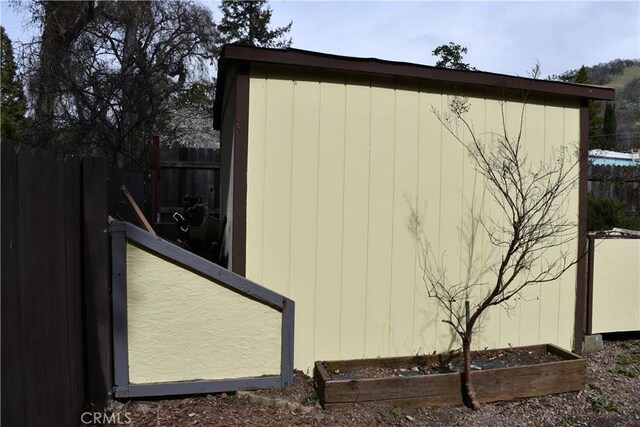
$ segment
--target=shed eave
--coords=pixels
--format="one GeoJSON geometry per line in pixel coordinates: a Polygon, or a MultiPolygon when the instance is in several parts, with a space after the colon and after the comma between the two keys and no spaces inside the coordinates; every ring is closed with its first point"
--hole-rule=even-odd
{"type": "Polygon", "coordinates": [[[322,69],[338,71],[421,79],[439,82],[489,87],[521,90],[558,95],[612,101],[615,97],[615,89],[606,87],[527,78],[487,72],[455,70],[417,64],[384,60],[373,58],[362,58],[342,56],[296,49],[283,49],[261,48],[237,45],[225,45],[220,56],[224,59],[322,69]]]}
{"type": "MultiPolygon", "coordinates": [[[[426,65],[369,58],[350,57],[302,50],[290,48],[284,49],[263,48],[238,45],[225,45],[221,52],[218,65],[218,82],[225,81],[227,68],[231,62],[260,63],[373,75],[403,78],[410,78],[440,83],[455,84],[471,87],[479,87],[522,91],[563,97],[613,101],[615,97],[615,89],[606,87],[527,78],[489,72],[456,70],[435,67],[426,65]]],[[[222,105],[223,90],[218,86],[214,108],[214,128],[219,130],[219,122],[222,105]]]]}

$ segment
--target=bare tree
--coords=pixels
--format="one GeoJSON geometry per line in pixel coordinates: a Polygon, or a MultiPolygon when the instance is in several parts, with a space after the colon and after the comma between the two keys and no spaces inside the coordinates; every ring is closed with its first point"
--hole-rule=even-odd
{"type": "Polygon", "coordinates": [[[466,98],[455,96],[450,98],[449,112],[433,111],[443,126],[465,150],[486,186],[478,204],[474,197],[467,205],[468,219],[460,230],[465,246],[461,260],[464,268],[461,280],[454,280],[446,270],[442,255],[435,254],[422,227],[420,212],[413,207],[409,227],[418,240],[420,248],[420,261],[428,296],[435,299],[444,315],[442,321],[450,326],[461,340],[464,366],[463,378],[466,405],[477,410],[478,403],[470,376],[472,340],[482,317],[490,307],[501,306],[508,310],[512,308],[515,300],[527,286],[554,282],[577,261],[576,253],[568,249],[568,243],[577,238],[577,227],[572,215],[567,210],[567,201],[576,185],[578,160],[570,147],[562,146],[551,151],[545,159],[536,162],[530,159],[524,146],[523,135],[526,101],[522,105],[518,130],[513,133],[509,131],[505,114],[506,102],[501,102],[502,128],[498,133],[478,134],[468,116],[469,104],[466,98]],[[489,243],[490,250],[480,252],[478,248],[482,238],[489,243]],[[489,202],[493,210],[490,216],[483,208],[489,202]]]}
{"type": "Polygon", "coordinates": [[[33,3],[34,20],[42,24],[42,36],[33,43],[25,64],[30,80],[31,107],[34,113],[34,128],[35,138],[56,151],[100,153],[114,159],[118,158],[130,169],[143,171],[148,169],[151,135],[168,129],[176,99],[195,82],[206,80],[207,66],[212,63],[218,48],[218,35],[210,9],[192,1],[71,2],[72,6],[50,1],[33,3]]]}

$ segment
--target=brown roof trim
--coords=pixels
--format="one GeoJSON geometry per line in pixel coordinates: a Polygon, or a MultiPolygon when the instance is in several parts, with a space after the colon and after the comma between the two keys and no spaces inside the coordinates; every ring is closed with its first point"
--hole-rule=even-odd
{"type": "Polygon", "coordinates": [[[554,81],[533,79],[486,72],[453,70],[424,65],[390,61],[371,58],[358,58],[334,55],[295,49],[278,49],[260,48],[236,45],[225,45],[221,54],[221,65],[224,66],[224,60],[233,60],[268,63],[292,66],[309,67],[330,70],[421,79],[458,84],[520,90],[566,96],[605,100],[614,100],[615,90],[607,87],[569,83],[554,81]]]}

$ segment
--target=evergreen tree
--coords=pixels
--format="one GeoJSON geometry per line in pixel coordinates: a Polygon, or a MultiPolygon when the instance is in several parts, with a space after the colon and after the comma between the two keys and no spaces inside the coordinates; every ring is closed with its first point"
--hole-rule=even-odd
{"type": "Polygon", "coordinates": [[[26,107],[22,83],[17,74],[11,41],[5,31],[4,27],[0,26],[0,54],[1,58],[0,83],[0,96],[1,100],[0,113],[0,138],[6,138],[18,141],[21,138],[26,107]]]}
{"type": "Polygon", "coordinates": [[[251,1],[235,0],[224,0],[220,7],[223,16],[218,27],[221,40],[224,44],[233,43],[259,47],[288,48],[291,44],[291,37],[287,38],[292,26],[292,22],[284,26],[273,29],[269,28],[272,12],[266,0],[251,1]]]}
{"type": "Polygon", "coordinates": [[[476,70],[476,68],[472,67],[467,63],[463,62],[463,54],[469,52],[467,48],[453,42],[449,42],[449,44],[439,46],[431,52],[433,56],[438,56],[441,58],[436,62],[435,66],[441,68],[446,68],[460,70],[476,70]]]}
{"type": "MultiPolygon", "coordinates": [[[[601,148],[602,142],[602,131],[603,121],[601,112],[602,110],[600,101],[589,100],[589,149],[601,148]]],[[[575,75],[574,83],[589,84],[593,84],[589,76],[587,67],[582,66],[575,75]]]]}
{"type": "Polygon", "coordinates": [[[603,129],[602,148],[608,150],[614,150],[616,147],[617,125],[616,115],[615,110],[615,104],[612,102],[608,102],[605,106],[603,125],[603,129]]]}

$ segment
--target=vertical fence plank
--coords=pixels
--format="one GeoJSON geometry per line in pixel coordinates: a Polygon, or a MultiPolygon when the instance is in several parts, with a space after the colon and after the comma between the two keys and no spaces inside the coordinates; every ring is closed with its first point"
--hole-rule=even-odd
{"type": "Polygon", "coordinates": [[[48,327],[41,320],[47,317],[46,305],[48,297],[47,277],[49,264],[43,236],[37,236],[44,229],[43,224],[47,218],[38,218],[35,214],[39,208],[43,207],[38,199],[42,192],[40,185],[43,171],[39,170],[41,157],[31,153],[28,147],[22,145],[18,151],[18,209],[20,213],[18,220],[18,227],[20,238],[18,253],[20,268],[18,274],[19,300],[22,307],[21,321],[23,329],[22,340],[22,348],[23,358],[21,362],[25,367],[26,400],[29,404],[24,424],[29,425],[47,425],[46,404],[47,399],[46,380],[46,361],[42,357],[48,353],[41,350],[49,344],[41,340],[41,336],[46,336],[48,327]]]}
{"type": "Polygon", "coordinates": [[[85,397],[85,376],[84,371],[85,365],[84,354],[82,285],[83,281],[82,272],[83,258],[82,244],[81,203],[81,168],[79,160],[68,158],[64,165],[63,181],[65,186],[66,208],[65,216],[62,220],[65,230],[65,240],[74,243],[65,245],[65,273],[67,280],[67,307],[68,341],[67,345],[69,356],[70,400],[69,404],[72,421],[77,422],[83,409],[85,397]]]}
{"type": "Polygon", "coordinates": [[[56,159],[49,155],[45,155],[42,160],[43,168],[46,172],[44,176],[51,179],[51,191],[41,196],[42,204],[38,209],[47,211],[47,231],[42,231],[50,236],[45,240],[46,245],[43,249],[49,253],[51,273],[49,277],[49,296],[47,317],[50,324],[47,340],[49,344],[49,362],[47,368],[47,380],[48,410],[52,415],[55,411],[60,420],[69,420],[73,419],[71,402],[74,398],[70,372],[71,368],[70,361],[71,354],[68,344],[74,332],[70,329],[68,313],[76,308],[68,306],[69,279],[67,275],[67,246],[73,246],[80,243],[69,238],[66,233],[65,218],[69,209],[65,181],[65,169],[67,165],[63,156],[56,159]]]}
{"type": "Polygon", "coordinates": [[[1,376],[2,380],[0,421],[0,425],[21,425],[27,418],[25,402],[26,394],[24,376],[26,367],[24,363],[21,342],[23,334],[21,319],[22,308],[20,301],[18,277],[19,265],[18,250],[20,244],[18,230],[17,169],[17,157],[11,142],[5,140],[1,142],[0,167],[1,185],[0,192],[2,196],[0,222],[2,239],[1,244],[1,306],[0,310],[2,327],[1,332],[2,351],[0,352],[1,358],[1,376]]]}
{"type": "Polygon", "coordinates": [[[81,280],[80,199],[80,172],[78,160],[55,159],[51,154],[31,151],[29,147],[23,145],[16,154],[11,146],[2,142],[2,323],[11,327],[2,327],[2,424],[31,426],[52,425],[77,425],[81,411],[84,406],[83,357],[80,287],[81,280]]]}
{"type": "Polygon", "coordinates": [[[83,212],[82,223],[83,249],[82,263],[84,267],[82,272],[84,285],[86,355],[87,359],[87,391],[89,401],[99,401],[108,398],[112,388],[111,377],[111,317],[108,237],[105,231],[107,224],[107,167],[104,159],[85,159],[82,166],[82,208],[83,212]]]}
{"type": "Polygon", "coordinates": [[[33,307],[29,316],[38,318],[37,322],[39,331],[35,348],[38,352],[38,362],[43,375],[40,380],[44,400],[42,404],[46,420],[69,419],[65,403],[68,398],[68,378],[62,378],[63,367],[61,347],[62,332],[67,330],[66,321],[60,322],[64,308],[60,301],[60,290],[64,288],[65,280],[61,266],[64,266],[64,252],[60,246],[63,235],[60,231],[60,219],[63,215],[64,207],[58,197],[57,190],[59,186],[57,179],[56,160],[50,152],[33,151],[36,167],[32,172],[32,188],[27,194],[34,206],[32,210],[28,233],[32,234],[33,249],[31,253],[33,268],[38,270],[35,282],[20,285],[30,287],[32,300],[40,302],[33,307]]]}

